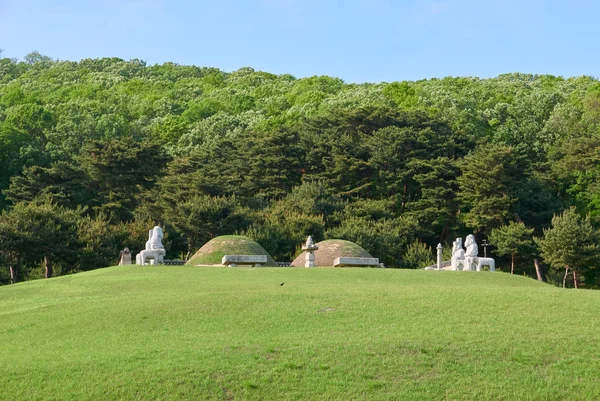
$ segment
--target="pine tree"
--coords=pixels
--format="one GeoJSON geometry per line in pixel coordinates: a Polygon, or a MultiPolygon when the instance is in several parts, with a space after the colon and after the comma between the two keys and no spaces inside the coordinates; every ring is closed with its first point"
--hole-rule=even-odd
{"type": "Polygon", "coordinates": [[[516,256],[519,254],[531,253],[533,250],[533,238],[532,240],[533,229],[529,229],[521,222],[510,222],[509,224],[493,229],[490,235],[490,244],[496,247],[496,253],[501,256],[510,255],[511,259],[511,274],[514,274],[515,262],[516,256]]]}
{"type": "Polygon", "coordinates": [[[403,266],[401,267],[408,268],[419,269],[434,264],[433,253],[431,248],[421,241],[416,240],[410,244],[407,249],[403,256],[403,266]]]}
{"type": "Polygon", "coordinates": [[[465,157],[461,164],[462,175],[458,177],[459,190],[457,197],[462,206],[460,217],[470,227],[479,231],[486,231],[502,225],[512,213],[513,206],[517,201],[518,186],[525,181],[528,174],[528,164],[526,160],[510,147],[488,145],[478,147],[474,152],[465,157]]]}
{"type": "Polygon", "coordinates": [[[551,228],[543,230],[544,234],[543,238],[534,238],[540,249],[542,258],[554,269],[566,269],[563,281],[564,288],[570,269],[573,273],[574,284],[577,289],[579,275],[583,275],[586,281],[592,283],[597,273],[597,268],[600,249],[600,233],[591,225],[589,217],[581,218],[576,212],[574,207],[554,217],[551,228]]]}
{"type": "Polygon", "coordinates": [[[62,208],[50,202],[31,202],[29,203],[17,203],[8,213],[12,221],[18,224],[20,237],[28,251],[28,258],[33,259],[39,258],[44,260],[45,272],[45,277],[50,279],[53,275],[53,267],[55,262],[60,262],[74,264],[75,254],[83,245],[78,237],[77,226],[79,215],[77,211],[62,208]]]}

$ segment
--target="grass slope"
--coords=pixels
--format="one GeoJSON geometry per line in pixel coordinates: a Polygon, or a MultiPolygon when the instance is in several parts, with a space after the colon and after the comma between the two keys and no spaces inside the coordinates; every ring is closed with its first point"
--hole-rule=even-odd
{"type": "Polygon", "coordinates": [[[386,269],[205,268],[156,266],[108,268],[75,275],[0,287],[0,398],[8,400],[50,399],[61,400],[109,399],[288,400],[347,400],[354,399],[399,400],[569,400],[600,399],[600,292],[557,289],[522,277],[501,274],[413,271],[386,269]]]}
{"type": "Polygon", "coordinates": [[[277,266],[276,262],[261,245],[248,237],[235,235],[226,235],[214,238],[201,247],[186,263],[186,265],[210,265],[221,264],[223,255],[267,255],[267,266],[277,266]]]}

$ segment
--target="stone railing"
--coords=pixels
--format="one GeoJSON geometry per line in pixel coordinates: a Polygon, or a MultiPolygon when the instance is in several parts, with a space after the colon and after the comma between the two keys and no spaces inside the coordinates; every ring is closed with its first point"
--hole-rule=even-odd
{"type": "Polygon", "coordinates": [[[185,265],[186,261],[182,260],[164,260],[163,263],[165,265],[185,265]]]}

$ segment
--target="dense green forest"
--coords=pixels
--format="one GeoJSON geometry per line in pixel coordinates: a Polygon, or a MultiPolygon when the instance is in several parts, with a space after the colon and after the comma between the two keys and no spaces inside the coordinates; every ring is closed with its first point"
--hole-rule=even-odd
{"type": "Polygon", "coordinates": [[[600,161],[600,81],[588,76],[565,78],[546,75],[508,74],[489,79],[466,77],[370,84],[347,84],[336,78],[321,76],[300,79],[242,68],[229,74],[218,69],[174,64],[148,65],[142,61],[113,58],[58,61],[33,51],[22,60],[0,59],[0,283],[74,272],[117,264],[120,250],[127,246],[135,253],[144,246],[149,228],[158,223],[164,227],[168,259],[186,258],[205,242],[216,235],[239,233],[255,239],[278,260],[291,260],[308,233],[316,239],[337,238],[354,241],[391,267],[422,267],[433,260],[433,248],[440,242],[448,247],[455,237],[472,232],[491,243],[490,251],[502,270],[536,277],[534,262],[539,260],[544,279],[560,285],[599,287],[600,161]]]}

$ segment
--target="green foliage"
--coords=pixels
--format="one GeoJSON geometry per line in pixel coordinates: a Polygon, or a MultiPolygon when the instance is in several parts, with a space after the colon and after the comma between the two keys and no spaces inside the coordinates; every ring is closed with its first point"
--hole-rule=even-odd
{"type": "Polygon", "coordinates": [[[427,266],[434,265],[435,263],[432,250],[429,246],[422,242],[418,241],[413,241],[408,247],[403,257],[403,263],[402,267],[416,269],[423,268],[427,266]]]}
{"type": "Polygon", "coordinates": [[[475,151],[464,158],[461,164],[462,173],[457,179],[459,190],[457,196],[464,208],[461,212],[461,217],[467,226],[479,230],[486,231],[502,225],[509,217],[517,201],[516,194],[520,185],[524,185],[528,170],[527,160],[510,147],[488,145],[484,146],[480,145],[475,151]]]}
{"type": "Polygon", "coordinates": [[[211,238],[233,232],[245,225],[246,217],[243,212],[239,210],[239,204],[235,198],[223,197],[213,197],[209,195],[202,195],[193,197],[183,202],[178,203],[176,208],[166,204],[162,205],[163,209],[164,222],[172,226],[186,238],[187,242],[187,255],[185,259],[188,259],[200,244],[207,242],[211,238]]]}
{"type": "Polygon", "coordinates": [[[408,82],[404,81],[402,82],[394,82],[385,86],[383,93],[387,96],[394,100],[394,101],[400,108],[405,109],[410,109],[418,107],[419,103],[418,97],[413,85],[408,82]]]}
{"type": "MultiPolygon", "coordinates": [[[[198,216],[197,223],[221,214],[207,206],[196,210],[202,199],[234,199],[236,204],[226,223],[202,224],[217,233],[252,232],[277,258],[291,258],[308,233],[322,238],[329,232],[360,239],[379,258],[400,267],[408,245],[417,239],[432,247],[473,229],[485,235],[512,220],[521,220],[537,234],[550,225],[552,215],[572,206],[596,224],[600,221],[599,151],[600,125],[600,82],[589,76],[570,78],[514,73],[491,78],[454,77],[407,82],[348,84],[337,78],[322,76],[298,79],[287,74],[277,75],[245,67],[230,73],[211,68],[166,63],[149,66],[143,60],[111,58],[59,61],[33,51],[22,61],[0,58],[0,210],[8,210],[18,203],[50,203],[93,220],[102,216],[115,227],[106,233],[116,239],[99,260],[99,266],[107,263],[117,243],[135,250],[143,246],[148,226],[157,221],[164,223],[169,255],[182,257],[208,237],[189,216],[198,216]],[[396,231],[396,222],[412,227],[410,234],[396,231]]],[[[33,271],[39,262],[30,250],[20,262],[24,272],[33,271]]],[[[69,269],[83,269],[75,262],[69,269]]]]}
{"type": "Polygon", "coordinates": [[[301,245],[306,239],[308,235],[312,235],[314,240],[318,242],[324,238],[324,222],[322,216],[307,214],[301,211],[287,212],[281,209],[278,203],[276,205],[255,217],[254,223],[243,234],[253,239],[262,245],[276,260],[283,261],[291,261],[298,252],[301,245]]]}
{"type": "Polygon", "coordinates": [[[105,213],[109,218],[121,221],[130,219],[137,202],[137,195],[144,190],[150,189],[159,175],[167,160],[159,145],[152,143],[137,143],[131,139],[122,139],[103,142],[94,141],[86,143],[77,158],[77,162],[88,179],[94,201],[91,205],[97,213],[105,213]]]}
{"type": "Polygon", "coordinates": [[[581,218],[572,207],[559,215],[554,216],[552,220],[552,227],[544,230],[544,237],[534,239],[540,249],[541,257],[554,269],[571,269],[577,273],[581,273],[586,283],[592,286],[597,278],[600,253],[600,232],[591,225],[589,217],[581,218]]]}
{"type": "Polygon", "coordinates": [[[600,138],[595,136],[583,136],[565,140],[561,147],[557,149],[556,162],[552,164],[552,171],[557,178],[560,188],[579,212],[585,214],[589,213],[592,218],[596,219],[600,218],[600,187],[598,183],[600,179],[600,138]]]}
{"type": "Polygon", "coordinates": [[[493,229],[490,234],[490,244],[496,248],[496,253],[501,256],[511,256],[511,273],[514,273],[515,259],[517,255],[528,256],[532,256],[535,251],[532,237],[533,229],[528,229],[523,222],[511,222],[507,225],[493,229]]]}
{"type": "Polygon", "coordinates": [[[359,217],[346,217],[338,227],[328,230],[325,234],[326,239],[343,239],[354,242],[362,247],[376,257],[387,266],[392,267],[400,267],[404,265],[403,257],[409,245],[414,239],[417,223],[413,220],[409,218],[403,217],[392,219],[373,220],[359,217]]]}
{"type": "Polygon", "coordinates": [[[338,224],[336,213],[342,211],[345,205],[339,196],[334,193],[332,189],[327,187],[321,181],[307,181],[298,186],[294,187],[281,201],[277,202],[276,208],[285,214],[292,213],[300,211],[306,214],[316,216],[320,216],[324,219],[325,229],[338,224]]]}
{"type": "Polygon", "coordinates": [[[456,197],[458,186],[456,179],[459,174],[459,170],[456,162],[446,157],[439,157],[433,160],[423,161],[415,161],[414,166],[415,174],[413,178],[420,191],[420,196],[407,204],[407,214],[414,217],[419,223],[421,229],[433,236],[447,234],[457,226],[457,212],[458,208],[456,197]]]}
{"type": "Polygon", "coordinates": [[[79,167],[65,162],[55,162],[48,167],[34,166],[23,169],[21,175],[16,175],[12,177],[9,189],[4,192],[8,200],[14,203],[23,202],[30,202],[37,199],[46,199],[58,205],[72,209],[81,206],[86,205],[90,199],[88,182],[85,178],[84,173],[79,167]]]}
{"type": "Polygon", "coordinates": [[[79,216],[77,212],[69,209],[65,209],[49,202],[40,203],[36,202],[26,203],[18,203],[8,212],[2,215],[5,224],[13,224],[18,227],[17,238],[7,244],[0,245],[8,247],[3,252],[18,252],[19,243],[24,244],[27,249],[27,258],[35,260],[44,259],[47,278],[52,277],[54,264],[56,262],[61,263],[63,272],[69,272],[77,255],[77,251],[82,244],[77,234],[77,225],[79,216]]]}
{"type": "Polygon", "coordinates": [[[248,196],[263,196],[269,198],[281,198],[300,182],[301,175],[300,166],[303,150],[299,145],[299,139],[297,134],[284,131],[263,134],[247,138],[246,147],[241,149],[240,156],[248,162],[243,168],[243,180],[239,189],[242,194],[248,196]]]}
{"type": "Polygon", "coordinates": [[[22,260],[25,256],[29,246],[26,235],[23,231],[25,227],[25,222],[19,218],[18,213],[9,213],[5,211],[0,216],[0,261],[10,269],[12,274],[10,280],[13,283],[21,279],[21,275],[19,269],[22,260]]]}
{"type": "Polygon", "coordinates": [[[77,263],[70,269],[73,271],[84,271],[92,269],[96,267],[108,266],[117,264],[119,260],[120,251],[124,248],[123,244],[127,237],[127,233],[121,225],[111,224],[107,218],[101,214],[93,218],[89,216],[84,216],[77,220],[77,239],[84,245],[77,253],[77,263]]]}

